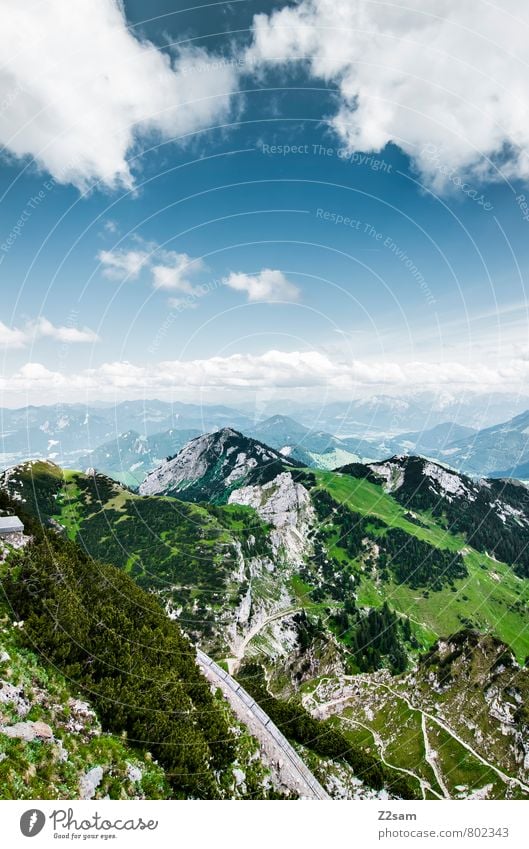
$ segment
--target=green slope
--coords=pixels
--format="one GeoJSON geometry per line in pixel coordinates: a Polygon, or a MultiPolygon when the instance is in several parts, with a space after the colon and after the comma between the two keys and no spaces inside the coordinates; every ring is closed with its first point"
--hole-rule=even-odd
{"type": "MultiPolygon", "coordinates": [[[[468,574],[437,591],[417,589],[390,579],[381,581],[377,573],[367,572],[359,565],[358,605],[380,607],[385,602],[425,629],[431,640],[437,636],[445,636],[471,623],[480,631],[492,633],[511,646],[522,662],[529,653],[529,582],[518,577],[509,566],[471,548],[461,535],[453,535],[429,514],[416,512],[410,521],[409,512],[379,486],[366,480],[334,473],[315,471],[316,489],[326,491],[339,503],[365,517],[376,517],[392,528],[399,528],[407,534],[444,551],[461,552],[468,574]]],[[[373,539],[378,534],[374,528],[373,539]]]]}

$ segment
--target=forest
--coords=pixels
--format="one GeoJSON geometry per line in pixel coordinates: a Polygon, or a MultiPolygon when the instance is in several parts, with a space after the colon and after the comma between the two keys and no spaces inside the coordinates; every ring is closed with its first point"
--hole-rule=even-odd
{"type": "Polygon", "coordinates": [[[128,575],[112,566],[92,560],[74,543],[34,527],[38,539],[15,557],[3,581],[4,592],[17,618],[25,622],[20,636],[26,646],[35,650],[62,672],[96,708],[105,730],[126,735],[129,742],[143,752],[150,752],[165,769],[176,798],[218,798],[218,775],[230,769],[234,756],[234,738],[225,714],[196,666],[194,649],[175,623],[169,620],[155,598],[138,587],[128,575]]]}

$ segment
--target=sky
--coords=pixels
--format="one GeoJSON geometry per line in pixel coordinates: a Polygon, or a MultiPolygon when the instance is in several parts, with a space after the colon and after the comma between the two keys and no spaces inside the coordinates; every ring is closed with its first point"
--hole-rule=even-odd
{"type": "Polygon", "coordinates": [[[0,281],[0,406],[144,397],[238,403],[260,396],[295,399],[350,398],[383,392],[400,395],[425,389],[456,394],[491,390],[526,394],[529,365],[527,274],[529,259],[529,80],[526,45],[529,33],[529,9],[523,0],[506,0],[500,8],[484,0],[410,0],[388,3],[357,0],[303,0],[293,4],[248,0],[203,4],[186,0],[79,0],[75,3],[0,0],[0,281]]]}

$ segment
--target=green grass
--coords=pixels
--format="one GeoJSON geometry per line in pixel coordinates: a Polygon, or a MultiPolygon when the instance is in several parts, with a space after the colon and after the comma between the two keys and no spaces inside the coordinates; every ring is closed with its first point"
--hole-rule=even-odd
{"type": "Polygon", "coordinates": [[[488,798],[497,799],[505,798],[505,792],[506,786],[496,773],[478,760],[464,747],[447,732],[431,721],[426,718],[426,727],[429,741],[432,749],[438,753],[438,762],[446,785],[452,797],[457,797],[459,791],[455,787],[464,786],[468,789],[463,793],[470,793],[481,789],[488,785],[493,785],[488,798]]]}
{"type": "MultiPolygon", "coordinates": [[[[454,535],[436,524],[434,519],[427,514],[419,514],[426,528],[405,519],[406,510],[380,487],[366,480],[315,470],[318,485],[329,492],[334,499],[360,514],[376,516],[392,527],[398,527],[410,534],[437,547],[453,551],[462,551],[469,576],[454,581],[456,592],[447,587],[439,591],[424,591],[391,581],[377,582],[376,576],[362,572],[357,604],[368,607],[379,607],[386,601],[397,611],[409,617],[416,627],[416,635],[422,646],[431,645],[438,636],[446,636],[460,629],[468,619],[482,632],[493,633],[512,647],[519,661],[523,662],[529,653],[529,583],[516,576],[510,567],[470,548],[462,537],[454,535]]],[[[331,542],[330,553],[340,562],[344,562],[344,551],[331,542]]]]}
{"type": "MultiPolygon", "coordinates": [[[[380,750],[376,743],[377,738],[382,743],[385,760],[395,768],[407,769],[427,782],[441,797],[443,793],[432,768],[427,760],[420,711],[409,708],[406,702],[393,694],[388,698],[381,692],[382,700],[377,702],[378,708],[374,713],[359,711],[357,707],[347,707],[337,720],[345,735],[368,751],[375,752],[380,750]]],[[[430,749],[437,752],[437,762],[442,777],[451,797],[456,798],[459,792],[456,787],[463,786],[467,789],[461,792],[470,793],[491,784],[490,798],[505,798],[505,785],[494,771],[482,763],[447,732],[432,721],[425,719],[430,749]]],[[[377,684],[373,682],[371,696],[377,692],[377,684]]]]}
{"type": "Polygon", "coordinates": [[[406,510],[379,486],[364,479],[356,479],[346,475],[320,471],[316,471],[315,475],[320,487],[328,491],[335,500],[344,504],[352,510],[367,516],[375,516],[385,522],[391,527],[397,527],[414,536],[439,548],[458,551],[465,547],[465,539],[461,536],[455,536],[437,525],[433,519],[426,514],[419,515],[427,527],[423,527],[411,522],[405,518],[406,510]]]}

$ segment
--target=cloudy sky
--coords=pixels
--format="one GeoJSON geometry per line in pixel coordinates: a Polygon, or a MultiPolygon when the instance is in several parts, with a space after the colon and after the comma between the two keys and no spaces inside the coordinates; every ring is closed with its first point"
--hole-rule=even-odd
{"type": "Polygon", "coordinates": [[[484,0],[375,0],[305,0],[291,4],[253,0],[205,5],[189,0],[78,0],[0,1],[0,181],[1,215],[0,406],[91,398],[157,397],[234,402],[265,394],[294,398],[349,397],[383,391],[400,394],[424,387],[457,393],[491,388],[525,393],[529,374],[529,341],[526,281],[529,258],[529,78],[526,46],[529,34],[529,8],[523,0],[504,0],[500,7],[484,0]]]}

